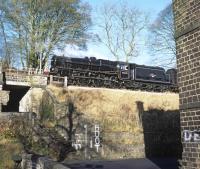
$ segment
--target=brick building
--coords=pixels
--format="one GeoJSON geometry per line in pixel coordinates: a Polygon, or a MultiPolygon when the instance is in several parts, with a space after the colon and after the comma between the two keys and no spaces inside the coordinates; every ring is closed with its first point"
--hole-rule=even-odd
{"type": "Polygon", "coordinates": [[[173,2],[175,22],[175,33],[177,53],[178,80],[180,93],[180,109],[182,136],[183,151],[181,165],[182,163],[182,169],[195,169],[200,168],[200,136],[198,131],[200,131],[200,0],[174,0],[173,2]]]}

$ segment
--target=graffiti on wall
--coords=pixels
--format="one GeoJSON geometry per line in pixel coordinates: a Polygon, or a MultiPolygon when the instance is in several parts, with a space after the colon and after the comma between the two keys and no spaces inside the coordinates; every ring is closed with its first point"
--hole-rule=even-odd
{"type": "Polygon", "coordinates": [[[183,133],[183,140],[186,142],[200,142],[200,130],[196,130],[192,131],[188,130],[184,130],[183,133]]]}
{"type": "Polygon", "coordinates": [[[91,129],[91,131],[89,131],[89,129],[87,125],[84,125],[84,131],[85,129],[84,133],[76,133],[74,139],[72,143],[72,146],[77,150],[79,150],[83,148],[84,147],[88,147],[92,149],[94,148],[97,151],[95,152],[99,152],[100,144],[100,126],[97,124],[95,124],[91,129]],[[92,133],[92,135],[87,134],[89,133],[92,133]]]}

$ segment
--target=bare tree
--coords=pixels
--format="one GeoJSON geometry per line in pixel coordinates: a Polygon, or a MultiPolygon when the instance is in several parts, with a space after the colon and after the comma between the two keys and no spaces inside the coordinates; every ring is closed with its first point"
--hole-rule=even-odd
{"type": "Polygon", "coordinates": [[[176,64],[176,51],[174,33],[175,35],[173,19],[173,13],[172,6],[170,3],[165,9],[161,11],[156,19],[150,27],[150,36],[149,40],[150,44],[150,50],[154,56],[153,59],[154,62],[158,62],[157,64],[161,66],[167,67],[169,66],[174,67],[176,64]]]}
{"type": "Polygon", "coordinates": [[[1,45],[2,43],[1,48],[1,61],[3,65],[1,66],[8,68],[6,67],[11,67],[11,59],[12,61],[11,54],[11,50],[10,52],[11,45],[9,41],[9,36],[8,38],[6,33],[4,21],[3,14],[4,13],[0,12],[0,31],[1,45]]]}
{"type": "Polygon", "coordinates": [[[101,33],[99,35],[101,41],[109,50],[114,57],[118,60],[122,59],[126,61],[127,62],[133,57],[137,56],[139,51],[137,50],[139,42],[139,37],[140,33],[144,30],[147,24],[147,16],[143,13],[137,9],[132,7],[127,6],[125,2],[119,2],[118,4],[112,5],[108,4],[104,4],[104,5],[101,10],[101,16],[99,20],[99,28],[101,29],[101,33]]]}
{"type": "Polygon", "coordinates": [[[80,47],[85,47],[86,42],[88,37],[87,31],[90,24],[90,9],[88,5],[83,3],[79,0],[68,1],[68,0],[22,0],[17,1],[9,0],[8,1],[0,0],[0,11],[4,14],[3,16],[9,30],[8,34],[12,33],[12,38],[16,45],[17,53],[21,59],[22,65],[30,66],[36,68],[44,66],[49,56],[53,53],[55,49],[62,49],[68,44],[74,44],[80,47]]]}

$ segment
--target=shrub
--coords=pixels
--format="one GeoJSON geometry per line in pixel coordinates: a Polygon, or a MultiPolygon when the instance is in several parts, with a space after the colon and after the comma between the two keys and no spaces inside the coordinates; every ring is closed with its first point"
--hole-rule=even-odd
{"type": "Polygon", "coordinates": [[[48,100],[43,100],[41,104],[40,115],[41,122],[42,121],[49,120],[53,120],[54,118],[53,104],[51,104],[48,102],[46,101],[48,100]]]}

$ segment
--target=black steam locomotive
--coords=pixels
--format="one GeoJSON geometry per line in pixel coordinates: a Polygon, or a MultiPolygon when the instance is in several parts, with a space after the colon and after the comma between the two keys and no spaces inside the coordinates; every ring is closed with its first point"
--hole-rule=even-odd
{"type": "Polygon", "coordinates": [[[98,87],[121,88],[152,91],[177,91],[177,73],[176,69],[170,69],[166,71],[160,67],[147,66],[117,61],[113,61],[100,59],[96,59],[95,57],[76,58],[70,57],[57,56],[53,56],[51,62],[50,74],[57,76],[68,76],[68,84],[71,85],[89,86],[98,87]]]}

